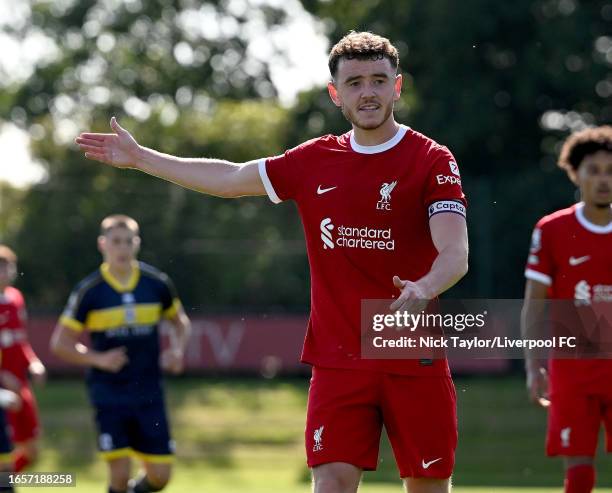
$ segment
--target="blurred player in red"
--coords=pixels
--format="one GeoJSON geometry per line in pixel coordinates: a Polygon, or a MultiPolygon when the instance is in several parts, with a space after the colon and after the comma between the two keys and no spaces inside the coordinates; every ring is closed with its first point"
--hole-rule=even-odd
{"type": "Polygon", "coordinates": [[[14,471],[21,471],[36,459],[38,451],[37,443],[40,431],[36,401],[29,384],[29,376],[38,384],[44,383],[46,375],[46,369],[34,352],[28,340],[26,330],[26,309],[22,293],[11,285],[15,278],[17,270],[17,257],[11,249],[4,245],[0,245],[0,345],[2,349],[3,355],[0,367],[16,376],[21,385],[19,393],[22,401],[22,405],[19,411],[11,411],[7,413],[12,435],[12,439],[15,446],[14,471]]]}
{"type": "Polygon", "coordinates": [[[361,359],[361,299],[395,299],[390,309],[414,309],[417,300],[431,300],[457,282],[467,271],[467,239],[464,198],[458,165],[447,148],[393,119],[394,103],[401,97],[402,77],[398,72],[399,54],[388,39],[369,33],[352,32],[330,50],[328,94],[352,125],[352,130],[340,136],[328,135],[303,143],[279,156],[239,164],[215,159],[182,159],[144,148],[113,119],[113,134],[83,134],[76,140],[87,157],[119,167],[133,167],[204,193],[225,197],[266,194],[274,204],[286,200],[296,201],[305,231],[311,274],[313,305],[301,360],[313,366],[307,414],[306,451],[316,493],[356,492],[363,470],[376,469],[381,430],[384,425],[391,442],[402,479],[410,493],[440,493],[449,491],[457,438],[455,392],[446,360],[387,360],[361,359]]]}
{"type": "MultiPolygon", "coordinates": [[[[560,155],[559,164],[579,189],[582,201],[566,209],[560,210],[542,218],[535,227],[525,275],[527,279],[523,312],[523,334],[528,337],[536,330],[538,306],[544,298],[574,300],[580,303],[612,303],[612,126],[605,126],[581,131],[570,136],[564,144],[560,155]]],[[[534,358],[527,358],[526,365],[528,389],[533,400],[549,407],[548,430],[546,448],[548,456],[564,456],[566,469],[565,488],[566,493],[589,493],[595,484],[594,458],[601,423],[606,424],[607,452],[612,452],[612,359],[551,359],[547,369],[542,362],[534,358]]]]}
{"type": "MultiPolygon", "coordinates": [[[[0,410],[0,472],[14,472],[13,453],[13,446],[9,431],[9,426],[7,420],[7,412],[18,412],[21,408],[22,402],[19,393],[21,388],[21,384],[17,378],[11,373],[0,369],[0,410]]],[[[4,483],[0,485],[0,492],[10,492],[14,491],[12,486],[4,483]]],[[[0,347],[0,361],[2,361],[3,351],[0,347]]]]}

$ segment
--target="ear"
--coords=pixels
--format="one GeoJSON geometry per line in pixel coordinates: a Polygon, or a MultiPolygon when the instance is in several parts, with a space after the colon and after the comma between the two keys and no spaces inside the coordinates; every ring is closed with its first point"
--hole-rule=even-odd
{"type": "Polygon", "coordinates": [[[134,239],[134,253],[136,254],[139,252],[141,244],[141,240],[140,236],[135,236],[134,239]]]}
{"type": "Polygon", "coordinates": [[[97,239],[97,246],[99,251],[103,256],[105,252],[106,241],[106,237],[102,235],[99,235],[97,239]]]}
{"type": "Polygon", "coordinates": [[[567,174],[569,178],[576,187],[580,188],[581,182],[578,174],[578,170],[573,168],[571,168],[567,170],[567,174]]]}
{"type": "Polygon", "coordinates": [[[394,89],[394,101],[398,101],[400,99],[403,82],[403,78],[401,74],[397,74],[395,78],[394,89]]]}
{"type": "Polygon", "coordinates": [[[327,86],[329,94],[330,97],[332,101],[337,107],[341,107],[342,105],[341,99],[339,95],[336,87],[333,81],[329,81],[327,86]]]}

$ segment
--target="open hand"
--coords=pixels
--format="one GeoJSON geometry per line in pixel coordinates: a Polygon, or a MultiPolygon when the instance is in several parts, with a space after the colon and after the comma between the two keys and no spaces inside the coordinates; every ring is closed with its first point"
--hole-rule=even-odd
{"type": "Polygon", "coordinates": [[[94,160],[120,168],[136,167],[140,146],[131,134],[120,126],[115,117],[111,117],[110,125],[114,133],[82,133],[75,139],[75,143],[85,152],[85,157],[94,160]]]}

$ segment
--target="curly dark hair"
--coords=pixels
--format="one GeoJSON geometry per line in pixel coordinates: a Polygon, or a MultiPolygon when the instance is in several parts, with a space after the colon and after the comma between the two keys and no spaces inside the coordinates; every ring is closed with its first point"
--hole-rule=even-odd
{"type": "Polygon", "coordinates": [[[362,60],[387,58],[396,71],[399,65],[399,57],[398,50],[391,43],[388,39],[370,32],[359,32],[351,31],[333,46],[330,52],[328,63],[329,70],[332,78],[336,77],[338,67],[340,59],[357,59],[362,60]]]}
{"type": "Polygon", "coordinates": [[[602,151],[606,151],[612,153],[612,126],[601,126],[599,127],[589,128],[572,134],[567,138],[562,147],[557,165],[570,174],[576,171],[586,156],[602,151]]]}

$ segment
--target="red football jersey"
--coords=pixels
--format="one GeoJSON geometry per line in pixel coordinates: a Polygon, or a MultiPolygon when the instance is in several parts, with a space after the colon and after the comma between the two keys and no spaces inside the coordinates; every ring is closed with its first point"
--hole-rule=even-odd
{"type": "Polygon", "coordinates": [[[393,138],[378,146],[361,146],[356,142],[352,131],[340,136],[327,135],[304,143],[280,156],[260,160],[259,171],[269,197],[275,203],[290,199],[296,201],[304,228],[311,273],[311,311],[301,361],[321,367],[371,369],[409,375],[448,375],[448,366],[445,360],[437,360],[432,364],[415,360],[367,360],[360,357],[361,326],[360,317],[362,299],[390,299],[400,295],[392,281],[393,276],[415,281],[428,273],[438,253],[432,241],[428,218],[437,213],[455,213],[465,216],[466,205],[457,164],[449,150],[410,128],[402,126],[393,138]]]}
{"type": "Polygon", "coordinates": [[[27,370],[30,362],[36,359],[27,338],[25,327],[26,323],[26,312],[24,300],[20,291],[13,287],[9,286],[0,295],[0,345],[2,348],[2,360],[0,363],[0,368],[11,372],[23,382],[26,382],[28,374],[27,370]]]}
{"type": "MultiPolygon", "coordinates": [[[[549,287],[549,298],[558,299],[576,300],[580,303],[589,303],[612,302],[612,223],[606,226],[598,226],[588,221],[583,212],[584,203],[579,203],[569,208],[558,211],[541,219],[534,229],[525,275],[529,279],[537,281],[549,287]]],[[[550,363],[551,381],[552,388],[561,385],[597,385],[609,386],[612,378],[612,360],[571,360],[553,359],[550,363]]]]}

